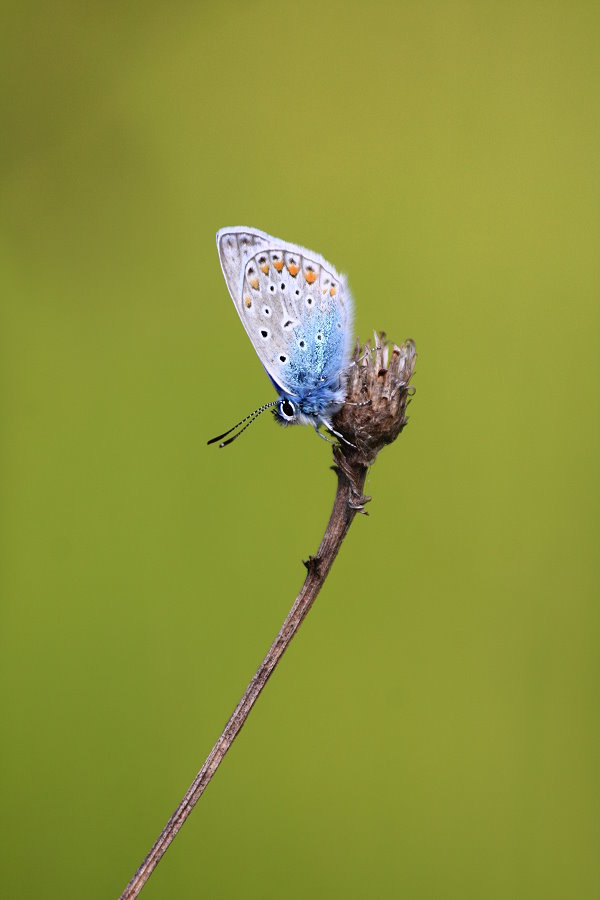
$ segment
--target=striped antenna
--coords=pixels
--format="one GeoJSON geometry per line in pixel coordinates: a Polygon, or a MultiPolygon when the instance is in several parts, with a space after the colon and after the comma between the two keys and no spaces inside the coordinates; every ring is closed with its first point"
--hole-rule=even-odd
{"type": "Polygon", "coordinates": [[[215,437],[207,442],[208,445],[221,441],[219,445],[220,449],[230,444],[238,437],[266,410],[276,405],[280,400],[275,400],[261,406],[245,417],[239,422],[227,431],[215,437]],[[242,424],[244,427],[232,437],[223,442],[222,439],[240,427],[242,424]]]}

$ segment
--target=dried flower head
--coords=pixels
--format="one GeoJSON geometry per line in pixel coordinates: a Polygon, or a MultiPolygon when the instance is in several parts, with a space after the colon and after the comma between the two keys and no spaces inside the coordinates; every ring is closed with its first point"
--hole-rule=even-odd
{"type": "MultiPolygon", "coordinates": [[[[385,340],[385,333],[375,334],[373,346],[368,340],[362,349],[357,342],[348,376],[346,402],[334,419],[334,426],[348,443],[339,445],[334,452],[338,469],[342,470],[352,485],[362,486],[366,470],[375,460],[379,451],[386,445],[394,441],[407,423],[406,408],[414,389],[410,384],[417,357],[415,343],[410,339],[398,346],[385,340]]],[[[361,508],[368,498],[362,497],[359,489],[355,498],[357,508],[361,508]]]]}

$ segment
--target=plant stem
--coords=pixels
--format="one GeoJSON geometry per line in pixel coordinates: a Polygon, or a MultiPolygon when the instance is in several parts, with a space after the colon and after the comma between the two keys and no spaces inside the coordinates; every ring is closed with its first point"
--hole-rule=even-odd
{"type": "Polygon", "coordinates": [[[337,490],[331,515],[316,557],[308,558],[306,579],[278,634],[205,762],[144,860],[121,895],[120,900],[130,900],[138,895],[198,801],[245,722],[252,708],[291,641],[310,610],[328,574],[357,511],[361,511],[366,499],[361,496],[368,468],[355,454],[334,447],[337,464],[334,468],[338,478],[337,490]]]}
{"type": "Polygon", "coordinates": [[[338,484],[332,512],[316,557],[308,558],[306,579],[276,638],[204,764],[153,846],[122,894],[120,900],[129,900],[137,896],[196,804],[246,720],[253,706],[318,595],[356,513],[363,510],[368,499],[362,495],[366,475],[381,449],[394,441],[406,425],[406,407],[412,392],[410,383],[416,360],[416,347],[411,339],[398,346],[384,341],[384,335],[375,334],[373,349],[368,341],[361,350],[358,340],[347,373],[347,400],[332,421],[343,443],[333,447],[338,484]]]}

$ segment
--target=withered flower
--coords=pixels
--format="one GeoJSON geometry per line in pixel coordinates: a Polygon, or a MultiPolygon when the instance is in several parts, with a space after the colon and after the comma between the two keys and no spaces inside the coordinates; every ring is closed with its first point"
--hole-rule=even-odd
{"type": "Polygon", "coordinates": [[[348,502],[355,508],[361,510],[368,498],[362,497],[362,487],[368,467],[373,464],[380,450],[395,440],[407,423],[406,408],[414,389],[410,384],[417,357],[415,343],[410,339],[399,346],[387,341],[384,333],[374,335],[373,347],[368,340],[362,348],[357,341],[348,378],[346,403],[334,418],[334,426],[348,443],[343,443],[334,449],[337,466],[344,474],[352,487],[352,496],[348,502]]]}

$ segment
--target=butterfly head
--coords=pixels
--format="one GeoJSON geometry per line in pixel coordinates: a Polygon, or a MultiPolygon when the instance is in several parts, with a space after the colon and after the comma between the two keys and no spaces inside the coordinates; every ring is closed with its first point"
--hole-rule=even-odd
{"type": "Polygon", "coordinates": [[[274,403],[273,414],[279,424],[285,426],[296,424],[317,427],[324,418],[329,419],[342,406],[345,395],[345,387],[340,386],[339,390],[324,387],[306,397],[292,398],[285,394],[280,394],[279,399],[274,403]]]}

